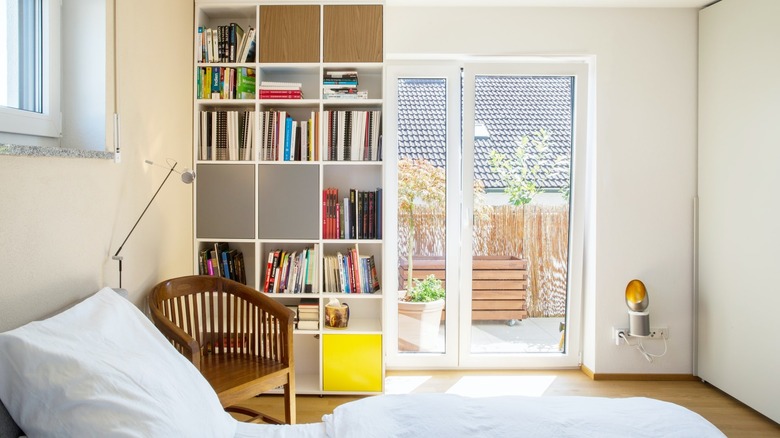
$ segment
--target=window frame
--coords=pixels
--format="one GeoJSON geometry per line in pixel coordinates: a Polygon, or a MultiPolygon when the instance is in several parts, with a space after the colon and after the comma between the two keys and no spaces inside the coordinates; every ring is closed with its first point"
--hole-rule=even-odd
{"type": "Polygon", "coordinates": [[[61,51],[59,38],[61,26],[61,6],[59,0],[42,0],[42,63],[43,67],[42,90],[42,113],[0,106],[0,141],[15,135],[52,138],[61,136],[61,113],[60,109],[61,87],[59,79],[61,66],[61,51]]]}

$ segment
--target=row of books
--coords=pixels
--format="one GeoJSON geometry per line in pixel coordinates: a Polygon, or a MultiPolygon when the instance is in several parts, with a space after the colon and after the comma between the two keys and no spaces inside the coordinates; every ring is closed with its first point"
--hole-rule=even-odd
{"type": "Polygon", "coordinates": [[[334,255],[324,255],[323,260],[323,289],[327,292],[356,293],[374,293],[380,290],[380,285],[373,255],[360,256],[357,244],[345,254],[339,252],[334,255]]]}
{"type": "Polygon", "coordinates": [[[325,142],[325,159],[332,161],[381,161],[382,157],[381,142],[381,111],[377,110],[370,111],[354,110],[324,111],[323,120],[327,127],[325,142]]]}
{"type": "Polygon", "coordinates": [[[295,305],[296,319],[296,328],[300,330],[318,330],[320,318],[319,315],[319,304],[317,298],[311,299],[302,299],[296,307],[295,305]]]}
{"type": "Polygon", "coordinates": [[[220,276],[246,284],[246,271],[243,254],[238,250],[230,248],[229,244],[225,242],[215,242],[212,247],[202,248],[199,254],[199,275],[205,275],[220,276]]]}
{"type": "Polygon", "coordinates": [[[320,117],[319,112],[312,111],[308,120],[294,120],[290,114],[283,110],[281,111],[265,111],[260,113],[260,155],[262,160],[271,161],[315,161],[319,159],[319,138],[318,133],[320,117]]]}
{"type": "Polygon", "coordinates": [[[258,88],[258,98],[261,99],[303,99],[302,84],[303,83],[285,82],[263,81],[258,88]]]}
{"type": "Polygon", "coordinates": [[[323,88],[322,90],[324,99],[339,99],[343,98],[354,99],[367,99],[368,95],[367,91],[360,91],[358,88],[358,72],[349,70],[343,71],[325,70],[323,77],[323,88]]]}
{"type": "Polygon", "coordinates": [[[307,248],[300,251],[289,251],[280,249],[269,251],[264,280],[263,292],[270,293],[312,293],[318,277],[316,267],[316,263],[318,255],[318,244],[314,244],[312,248],[307,248]]]}
{"type": "Polygon", "coordinates": [[[255,58],[255,29],[250,26],[246,32],[238,23],[231,23],[227,25],[220,25],[215,28],[210,28],[198,27],[198,33],[195,38],[197,46],[198,62],[210,63],[219,62],[253,62],[255,58]]]}
{"type": "Polygon", "coordinates": [[[254,69],[246,67],[199,67],[196,75],[197,85],[197,99],[255,99],[256,73],[254,69]]]}
{"type": "Polygon", "coordinates": [[[208,111],[200,111],[200,134],[199,139],[200,143],[199,152],[200,160],[242,160],[246,161],[254,159],[252,153],[256,129],[255,124],[255,112],[251,110],[230,110],[208,111]]]}
{"type": "Polygon", "coordinates": [[[322,194],[322,234],[324,239],[382,239],[382,187],[372,191],[363,191],[351,188],[346,196],[340,197],[338,188],[325,188],[322,194]]]}

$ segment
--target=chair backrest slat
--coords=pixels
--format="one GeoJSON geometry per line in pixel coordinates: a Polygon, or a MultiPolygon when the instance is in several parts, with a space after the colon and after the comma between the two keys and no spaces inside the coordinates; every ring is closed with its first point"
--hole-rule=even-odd
{"type": "Polygon", "coordinates": [[[165,317],[195,340],[200,347],[200,355],[217,354],[244,354],[269,358],[287,363],[292,353],[287,346],[290,341],[287,330],[292,331],[292,315],[279,303],[257,291],[235,282],[218,277],[197,276],[169,280],[158,285],[150,296],[150,307],[155,306],[165,317]],[[266,306],[274,307],[276,312],[281,312],[275,316],[267,310],[266,306]],[[258,305],[257,301],[268,302],[262,306],[258,305]],[[282,314],[285,318],[283,324],[279,318],[282,314]]]}

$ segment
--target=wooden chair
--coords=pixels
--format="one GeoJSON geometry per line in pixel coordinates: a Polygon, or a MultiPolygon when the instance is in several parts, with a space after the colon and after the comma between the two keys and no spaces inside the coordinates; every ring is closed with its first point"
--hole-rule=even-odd
{"type": "Polygon", "coordinates": [[[248,421],[282,424],[280,420],[253,410],[234,405],[282,385],[284,392],[285,423],[295,424],[296,420],[293,338],[293,312],[280,303],[245,285],[222,277],[206,276],[187,276],[163,281],[154,287],[147,298],[153,322],[175,347],[197,367],[216,392],[225,411],[251,416],[248,421]]]}

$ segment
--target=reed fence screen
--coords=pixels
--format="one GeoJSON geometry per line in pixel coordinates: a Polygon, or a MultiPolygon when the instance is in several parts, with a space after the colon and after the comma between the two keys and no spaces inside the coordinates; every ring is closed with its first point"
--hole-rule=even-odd
{"type": "MultiPolygon", "coordinates": [[[[538,205],[504,206],[484,206],[475,216],[473,256],[512,256],[528,259],[529,270],[527,306],[530,317],[564,317],[566,309],[569,213],[568,205],[538,205]]],[[[415,206],[415,256],[444,256],[445,246],[445,213],[423,206],[415,206]]],[[[399,217],[399,257],[405,260],[409,233],[408,219],[399,217]]]]}

